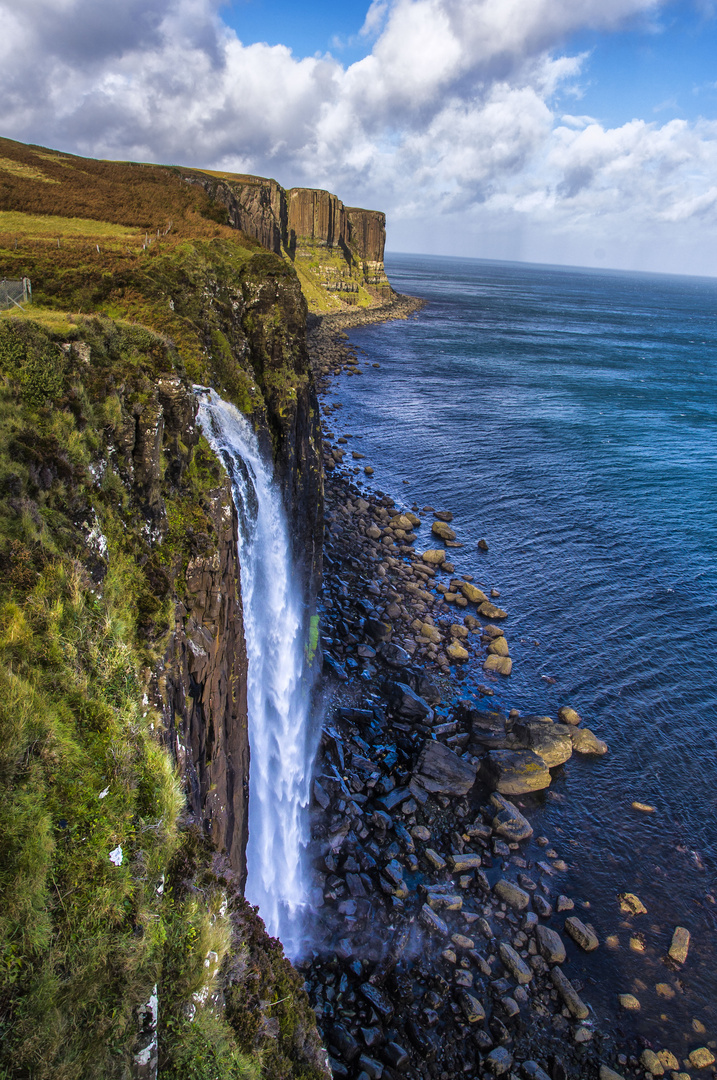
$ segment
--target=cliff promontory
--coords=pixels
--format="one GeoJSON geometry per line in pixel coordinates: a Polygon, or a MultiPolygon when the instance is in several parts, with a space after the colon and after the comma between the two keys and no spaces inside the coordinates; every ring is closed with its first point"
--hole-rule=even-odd
{"type": "Polygon", "coordinates": [[[337,197],[327,191],[303,188],[282,189],[275,181],[251,176],[183,171],[186,178],[202,186],[214,201],[225,207],[233,225],[294,264],[310,309],[317,312],[340,311],[345,305],[366,307],[391,299],[394,295],[384,269],[385,215],[380,212],[345,206],[337,197]]]}

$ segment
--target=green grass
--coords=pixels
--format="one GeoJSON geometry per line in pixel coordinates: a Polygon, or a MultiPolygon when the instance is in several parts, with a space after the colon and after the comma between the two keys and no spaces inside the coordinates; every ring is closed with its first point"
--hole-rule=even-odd
{"type": "Polygon", "coordinates": [[[114,237],[137,236],[137,229],[108,222],[78,218],[67,218],[59,216],[36,215],[14,211],[0,211],[0,233],[21,233],[30,237],[40,236],[59,237],[114,237]]]}

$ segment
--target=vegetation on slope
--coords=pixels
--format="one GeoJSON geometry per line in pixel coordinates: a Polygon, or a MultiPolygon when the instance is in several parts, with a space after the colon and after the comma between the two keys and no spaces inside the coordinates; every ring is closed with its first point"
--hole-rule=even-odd
{"type": "Polygon", "coordinates": [[[142,1007],[159,988],[159,1076],[195,1080],[260,1076],[312,1080],[321,1075],[314,1019],[300,981],[202,839],[187,822],[176,772],[160,741],[161,717],[146,701],[149,675],[166,649],[176,603],[182,600],[187,563],[199,544],[212,542],[212,521],[204,509],[208,491],[225,481],[204,439],[165,432],[156,504],[161,503],[160,543],[148,525],[148,490],[135,478],[123,436],[155,398],[160,378],[210,383],[243,408],[276,424],[292,409],[304,373],[293,333],[306,308],[277,295],[291,269],[230,228],[206,196],[166,169],[86,161],[0,140],[0,277],[31,277],[35,303],[25,311],[0,315],[0,884],[0,1077],[72,1080],[129,1076],[136,1053],[147,1044],[140,1034],[142,1007]]]}

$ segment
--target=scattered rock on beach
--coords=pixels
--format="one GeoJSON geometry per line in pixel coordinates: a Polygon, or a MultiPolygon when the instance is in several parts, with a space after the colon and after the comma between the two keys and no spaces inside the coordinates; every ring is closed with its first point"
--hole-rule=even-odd
{"type": "Polygon", "coordinates": [[[485,762],[487,773],[497,791],[505,795],[525,794],[548,787],[551,781],[550,772],[543,758],[530,750],[504,750],[499,749],[489,751],[485,762]]]}
{"type": "Polygon", "coordinates": [[[690,944],[690,932],[685,928],[679,926],[675,928],[668,954],[671,959],[677,963],[684,964],[687,958],[690,944]]]}

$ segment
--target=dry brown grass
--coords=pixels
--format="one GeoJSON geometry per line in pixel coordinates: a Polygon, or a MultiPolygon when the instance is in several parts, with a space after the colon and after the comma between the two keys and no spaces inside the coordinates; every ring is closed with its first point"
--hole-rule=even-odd
{"type": "Polygon", "coordinates": [[[96,160],[61,154],[41,147],[31,146],[0,138],[0,210],[73,219],[88,219],[124,226],[156,235],[157,230],[188,238],[237,237],[237,232],[225,224],[226,211],[213,203],[201,188],[186,181],[193,174],[193,170],[170,166],[96,160]]]}

